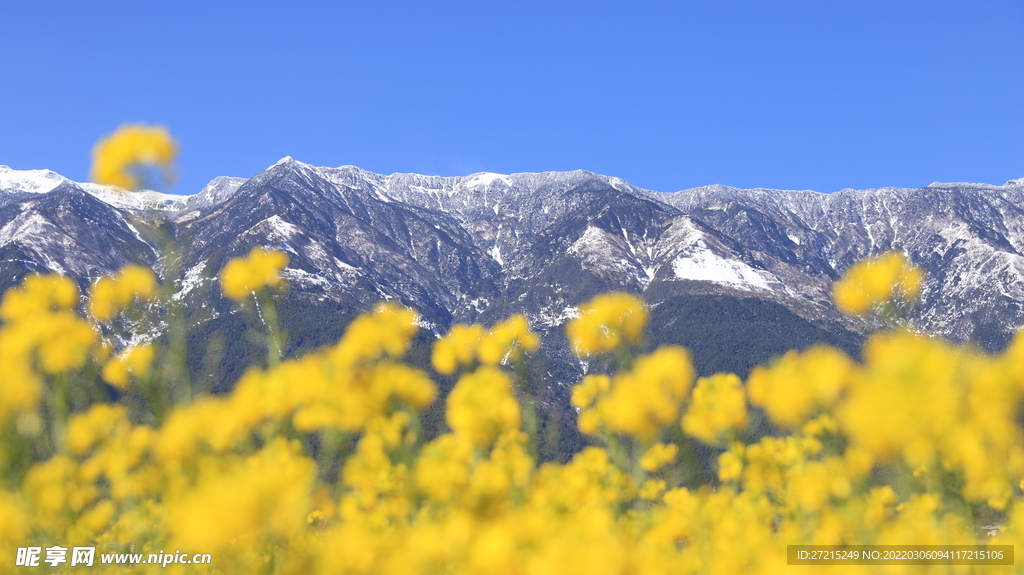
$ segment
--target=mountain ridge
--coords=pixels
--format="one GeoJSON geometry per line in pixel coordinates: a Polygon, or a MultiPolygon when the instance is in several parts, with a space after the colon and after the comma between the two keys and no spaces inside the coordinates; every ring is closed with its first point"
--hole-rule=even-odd
{"type": "MultiPolygon", "coordinates": [[[[938,183],[919,188],[846,189],[830,194],[804,190],[739,189],[718,184],[665,193],[642,189],[620,179],[587,171],[440,176],[400,173],[382,175],[353,166],[317,167],[286,157],[251,178],[217,177],[196,194],[185,196],[147,192],[127,194],[93,184],[79,184],[48,170],[17,171],[0,165],[0,254],[9,254],[0,273],[0,287],[8,286],[25,273],[48,269],[73,275],[83,285],[129,260],[160,268],[159,245],[143,229],[163,220],[181,245],[182,267],[178,298],[208,298],[222,263],[258,244],[285,250],[293,260],[286,272],[296,297],[348,302],[365,308],[377,299],[396,299],[420,310],[427,322],[441,332],[454,322],[497,318],[500,314],[526,313],[536,325],[552,330],[572,315],[577,304],[600,290],[623,289],[656,298],[651,304],[682,294],[729,294],[779,303],[813,324],[861,334],[873,325],[838,314],[830,298],[831,283],[857,259],[890,249],[902,250],[929,273],[921,301],[910,321],[913,328],[961,341],[986,333],[985,347],[996,350],[1024,320],[1024,177],[1001,185],[938,183]],[[100,202],[94,205],[81,198],[63,208],[43,202],[45,196],[74,194],[76,190],[100,202]],[[78,227],[101,230],[110,254],[84,240],[78,227]],[[83,252],[76,261],[73,245],[83,252]]],[[[196,322],[214,319],[198,313],[196,322]]]]}

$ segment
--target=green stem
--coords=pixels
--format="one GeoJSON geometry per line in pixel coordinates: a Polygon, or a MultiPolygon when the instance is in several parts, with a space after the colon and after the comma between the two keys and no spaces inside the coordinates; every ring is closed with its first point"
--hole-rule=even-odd
{"type": "Polygon", "coordinates": [[[51,435],[52,447],[55,454],[62,454],[67,452],[66,429],[69,412],[68,399],[68,386],[65,374],[57,374],[54,379],[54,392],[49,394],[51,417],[51,435]]]}
{"type": "Polygon", "coordinates": [[[631,468],[630,456],[628,448],[624,447],[618,435],[606,431],[602,433],[602,438],[606,445],[610,460],[617,468],[624,472],[629,472],[631,468]]]}
{"type": "Polygon", "coordinates": [[[155,424],[158,425],[162,422],[166,412],[166,397],[160,388],[156,378],[147,375],[140,383],[144,396],[149,406],[149,410],[152,414],[155,420],[155,424]]]}
{"type": "MultiPolygon", "coordinates": [[[[154,386],[154,392],[163,396],[172,404],[187,403],[192,399],[191,386],[187,366],[187,324],[183,310],[182,302],[174,297],[177,281],[180,277],[180,261],[179,254],[169,233],[158,228],[159,246],[166,263],[162,294],[162,301],[166,305],[167,315],[169,345],[160,370],[163,386],[154,386]]],[[[155,414],[159,423],[163,414],[155,414]]]]}
{"type": "MultiPolygon", "coordinates": [[[[177,403],[187,403],[191,401],[191,385],[187,367],[187,324],[181,300],[173,298],[173,294],[168,299],[169,311],[168,322],[170,330],[170,377],[166,382],[170,384],[173,395],[171,400],[177,403]]],[[[178,254],[172,246],[169,250],[168,274],[170,278],[169,285],[174,287],[176,279],[180,276],[180,264],[178,254]]]]}
{"type": "Polygon", "coordinates": [[[515,364],[515,387],[520,405],[522,410],[524,427],[527,435],[527,452],[536,462],[538,455],[538,420],[534,396],[530,383],[525,359],[519,359],[515,364]]]}
{"type": "Polygon", "coordinates": [[[267,355],[268,367],[271,369],[279,365],[283,355],[283,342],[275,303],[273,297],[262,292],[258,294],[254,294],[254,300],[256,304],[258,312],[266,325],[267,331],[267,355]]]}
{"type": "Polygon", "coordinates": [[[528,438],[527,443],[527,450],[530,457],[536,461],[538,457],[538,443],[537,439],[538,431],[538,420],[535,406],[529,397],[524,402],[524,422],[528,438]]]}
{"type": "MultiPolygon", "coordinates": [[[[648,477],[648,473],[640,464],[640,460],[642,456],[641,452],[645,452],[650,446],[640,446],[635,442],[631,442],[630,459],[632,466],[630,472],[635,485],[638,489],[642,488],[648,477]]],[[[640,498],[636,498],[633,504],[640,503],[640,498]]]]}

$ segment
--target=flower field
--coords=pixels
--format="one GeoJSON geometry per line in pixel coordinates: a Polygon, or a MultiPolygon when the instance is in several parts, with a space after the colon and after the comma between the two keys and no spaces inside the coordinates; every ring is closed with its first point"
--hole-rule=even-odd
{"type": "MultiPolygon", "coordinates": [[[[3,296],[0,310],[0,572],[30,573],[51,567],[14,566],[18,548],[92,546],[97,553],[205,553],[213,557],[209,565],[134,565],[132,572],[233,573],[448,574],[1015,573],[1013,565],[787,565],[788,544],[897,545],[1024,545],[1024,428],[1024,335],[1018,335],[1002,355],[992,356],[900,328],[898,309],[918,292],[922,273],[896,253],[857,263],[835,287],[836,304],[847,313],[884,316],[892,327],[869,336],[859,362],[828,346],[792,351],[753,371],[745,381],[730,373],[696,378],[687,349],[671,346],[640,354],[647,317],[644,301],[630,294],[609,293],[584,304],[565,330],[579,357],[602,357],[611,370],[587,375],[571,390],[579,427],[593,442],[564,464],[537,461],[538,423],[527,372],[516,366],[541,343],[525,318],[517,315],[492,326],[456,325],[432,347],[433,370],[457,381],[444,398],[431,374],[403,361],[418,328],[416,312],[388,302],[355,320],[337,344],[298,358],[281,358],[272,320],[267,338],[268,368],[252,367],[226,395],[194,395],[174,365],[181,358],[152,342],[116,349],[114,334],[149,301],[167,301],[169,295],[149,269],[131,266],[94,283],[84,295],[67,277],[30,276],[3,296]],[[718,452],[713,482],[693,484],[694,446],[718,452]],[[420,421],[424,409],[443,400],[447,432],[427,440],[420,421]]],[[[221,270],[222,291],[243,306],[259,301],[268,319],[286,255],[257,248],[221,270]]],[[[97,562],[91,568],[62,564],[61,572],[124,572],[128,566],[97,562]]]]}

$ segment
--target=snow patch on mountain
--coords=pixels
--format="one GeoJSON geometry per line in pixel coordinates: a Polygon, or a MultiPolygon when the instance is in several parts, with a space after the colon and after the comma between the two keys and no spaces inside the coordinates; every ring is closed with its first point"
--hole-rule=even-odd
{"type": "Polygon", "coordinates": [[[204,274],[207,262],[203,261],[185,270],[181,284],[181,288],[171,297],[175,300],[180,300],[197,287],[201,285],[207,278],[208,274],[204,274]]]}
{"type": "Polygon", "coordinates": [[[489,187],[496,181],[502,182],[507,186],[511,186],[512,182],[510,176],[501,174],[485,172],[473,174],[466,178],[463,185],[466,187],[489,187]]]}
{"type": "Polygon", "coordinates": [[[358,189],[364,189],[372,193],[374,197],[383,202],[389,203],[393,200],[389,194],[388,185],[385,178],[379,174],[373,173],[354,166],[349,165],[335,168],[318,167],[314,169],[318,175],[339,188],[358,189]]]}
{"type": "Polygon", "coordinates": [[[196,218],[200,215],[200,210],[194,210],[184,214],[173,220],[174,224],[180,224],[185,223],[192,220],[196,218]]]}
{"type": "Polygon", "coordinates": [[[266,239],[279,239],[286,242],[294,236],[303,233],[299,227],[284,220],[277,214],[258,223],[253,229],[263,227],[268,228],[266,239]]]}
{"type": "Polygon", "coordinates": [[[617,177],[609,177],[608,181],[611,186],[618,191],[629,192],[631,187],[628,183],[621,179],[617,177]]]}
{"type": "Polygon", "coordinates": [[[60,235],[60,232],[56,226],[39,213],[31,211],[24,211],[14,218],[0,229],[0,246],[14,241],[29,242],[35,239],[50,238],[60,235]]]}
{"type": "Polygon", "coordinates": [[[543,308],[531,318],[536,326],[546,328],[552,328],[560,326],[570,320],[580,316],[580,309],[575,306],[551,305],[543,308]]]}
{"type": "Polygon", "coordinates": [[[580,237],[568,248],[567,253],[577,256],[583,263],[597,269],[618,263],[622,263],[623,247],[625,243],[616,236],[600,228],[593,226],[588,226],[580,237]]]}
{"type": "Polygon", "coordinates": [[[712,251],[701,241],[696,244],[695,249],[689,254],[680,256],[671,263],[676,278],[686,280],[706,281],[721,284],[752,287],[766,290],[771,289],[761,273],[742,262],[723,258],[712,251]]]}
{"type": "Polygon", "coordinates": [[[147,190],[132,192],[109,186],[92,183],[77,183],[76,185],[91,195],[116,208],[140,215],[161,215],[165,213],[175,213],[185,209],[188,197],[147,190]]]}
{"type": "Polygon", "coordinates": [[[335,283],[319,274],[309,272],[305,270],[296,268],[286,268],[281,272],[281,276],[288,282],[293,282],[297,284],[310,285],[314,285],[323,288],[329,288],[335,283]]]}
{"type": "Polygon", "coordinates": [[[15,170],[5,165],[0,165],[0,190],[9,192],[46,193],[69,180],[50,170],[15,170]]]}
{"type": "Polygon", "coordinates": [[[595,226],[588,226],[579,239],[568,248],[567,253],[576,256],[584,267],[596,271],[610,279],[623,280],[627,278],[641,289],[646,289],[655,276],[657,265],[645,258],[644,249],[639,252],[634,245],[628,241],[629,234],[615,234],[595,226]]]}
{"type": "Polygon", "coordinates": [[[186,210],[197,210],[209,208],[222,203],[230,199],[247,180],[244,178],[221,176],[213,179],[197,194],[185,197],[186,210]]]}
{"type": "Polygon", "coordinates": [[[504,266],[505,264],[504,260],[503,260],[500,248],[498,245],[494,245],[488,252],[491,256],[499,265],[504,266]]]}

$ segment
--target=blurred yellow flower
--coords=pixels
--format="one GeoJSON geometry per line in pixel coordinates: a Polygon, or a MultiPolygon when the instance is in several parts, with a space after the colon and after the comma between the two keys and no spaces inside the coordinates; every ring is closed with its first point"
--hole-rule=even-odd
{"type": "Polygon", "coordinates": [[[102,371],[102,376],[105,381],[113,386],[123,390],[128,387],[130,377],[142,378],[148,375],[150,367],[155,357],[156,350],[152,344],[147,343],[136,346],[121,353],[108,361],[102,371]]]}
{"type": "MultiPolygon", "coordinates": [[[[442,374],[469,367],[448,393],[446,411],[424,411],[442,391],[423,370],[403,362],[420,324],[416,312],[388,302],[352,321],[337,344],[266,369],[249,368],[228,393],[176,405],[160,422],[126,395],[123,404],[89,404],[79,386],[66,407],[55,403],[63,383],[95,382],[96,374],[118,387],[145,373],[160,349],[146,344],[114,356],[98,352],[98,335],[80,315],[77,286],[65,277],[30,276],[0,302],[0,555],[41,537],[96,545],[97,553],[138,545],[137,554],[180,548],[215,553],[216,570],[228,573],[690,573],[776,573],[790,544],[1014,544],[1021,540],[1024,435],[1019,416],[1024,397],[1024,331],[999,355],[900,330],[870,336],[858,362],[824,345],[790,353],[752,371],[746,389],[734,374],[719,374],[697,380],[686,349],[670,345],[634,359],[630,370],[585,376],[571,391],[579,427],[592,443],[561,464],[544,443],[555,434],[527,435],[535,412],[523,409],[505,364],[540,344],[525,318],[517,315],[492,327],[456,326],[434,346],[433,365],[442,374]],[[741,429],[718,458],[679,432],[722,447],[723,435],[753,420],[743,391],[772,423],[741,429]],[[989,539],[976,530],[993,515],[1002,527],[989,539]],[[46,460],[22,455],[29,444],[46,460]],[[718,482],[697,483],[717,470],[718,482]]],[[[579,352],[596,353],[639,342],[646,314],[638,298],[613,294],[594,305],[572,331],[579,352]]],[[[125,269],[118,277],[94,284],[88,307],[93,318],[109,318],[133,301],[156,294],[155,277],[146,269],[125,269]]],[[[277,284],[256,254],[238,267],[240,294],[277,284]]],[[[1015,573],[1009,566],[986,566],[985,573],[1015,573]]]]}
{"type": "Polygon", "coordinates": [[[444,434],[423,446],[415,465],[414,475],[417,487],[430,499],[437,502],[450,501],[468,486],[474,445],[453,434],[444,434]]]}
{"type": "Polygon", "coordinates": [[[720,481],[725,482],[739,479],[742,474],[744,463],[742,458],[743,446],[740,444],[735,444],[730,450],[723,453],[718,457],[718,463],[719,469],[718,474],[720,481]]]}
{"type": "Polygon", "coordinates": [[[468,365],[472,363],[475,357],[477,348],[484,333],[484,327],[477,324],[470,325],[458,324],[453,326],[448,334],[437,341],[433,347],[432,356],[432,364],[435,370],[442,374],[449,375],[453,373],[462,365],[468,365]]]}
{"type": "Polygon", "coordinates": [[[316,469],[313,461],[302,456],[297,445],[277,437],[258,452],[234,464],[209,465],[199,477],[196,487],[184,494],[170,494],[165,515],[172,542],[183,549],[200,549],[214,553],[246,553],[261,535],[287,538],[295,535],[304,525],[309,512],[311,491],[316,469]]]}
{"type": "Polygon", "coordinates": [[[519,429],[521,422],[521,412],[519,404],[512,392],[512,380],[505,372],[493,367],[483,366],[474,372],[462,376],[448,396],[446,416],[447,422],[456,435],[463,437],[474,445],[485,446],[490,444],[502,433],[519,429]]]}
{"type": "Polygon", "coordinates": [[[93,149],[93,160],[90,174],[93,181],[100,184],[114,186],[128,190],[137,190],[146,185],[157,187],[171,185],[176,178],[173,163],[177,155],[178,146],[165,127],[137,123],[121,125],[115,132],[100,139],[93,149]]]}
{"type": "Polygon", "coordinates": [[[539,347],[539,337],[530,331],[528,319],[520,314],[516,314],[497,324],[486,334],[481,339],[478,350],[478,357],[483,365],[497,365],[509,360],[516,361],[520,358],[522,351],[533,352],[539,347]]]}
{"type": "Polygon", "coordinates": [[[278,251],[267,250],[259,246],[254,246],[246,258],[233,258],[225,265],[220,274],[220,278],[224,294],[233,300],[242,301],[248,298],[253,293],[265,287],[278,288],[283,282],[280,272],[289,262],[288,256],[282,252],[278,251]]]}
{"type": "Polygon", "coordinates": [[[639,344],[648,320],[648,312],[644,303],[639,297],[626,293],[610,293],[597,296],[590,301],[580,306],[580,315],[569,321],[566,327],[566,333],[577,355],[584,356],[602,353],[615,349],[624,343],[639,344]]]}
{"type": "Polygon", "coordinates": [[[660,427],[677,421],[680,406],[686,397],[693,381],[694,372],[688,351],[680,346],[663,346],[652,353],[637,358],[633,370],[617,374],[613,379],[608,393],[602,395],[593,409],[599,415],[598,420],[606,423],[611,431],[627,435],[644,440],[651,440],[658,432],[660,427]]]}
{"type": "Polygon", "coordinates": [[[87,453],[96,443],[101,442],[113,433],[116,427],[128,425],[127,410],[121,405],[97,404],[84,413],[75,415],[70,419],[68,427],[69,447],[72,453],[79,456],[87,453]]]}
{"type": "Polygon", "coordinates": [[[447,375],[454,373],[460,366],[469,366],[477,359],[481,365],[495,366],[510,361],[519,361],[523,351],[532,352],[538,348],[540,341],[538,336],[530,331],[528,320],[525,316],[517,314],[495,325],[488,332],[483,326],[475,324],[471,325],[458,324],[453,326],[448,334],[437,341],[434,345],[431,358],[434,369],[440,373],[447,375]]]}
{"type": "Polygon", "coordinates": [[[640,488],[638,494],[641,499],[650,500],[656,500],[665,490],[667,485],[665,481],[660,479],[648,479],[640,488]]]}
{"type": "Polygon", "coordinates": [[[38,353],[42,370],[48,373],[63,373],[82,367],[98,342],[98,334],[92,326],[71,310],[65,310],[41,318],[38,327],[38,353]]]}
{"type": "Polygon", "coordinates": [[[678,446],[674,444],[657,443],[645,452],[639,461],[640,466],[645,470],[652,473],[656,472],[666,465],[673,463],[676,459],[678,452],[678,446]]]}
{"type": "Polygon", "coordinates": [[[730,429],[739,429],[745,426],[747,421],[746,398],[739,377],[730,373],[720,373],[712,376],[699,379],[693,391],[690,406],[682,420],[682,428],[686,433],[699,439],[706,443],[713,444],[718,441],[722,433],[730,429]]]}
{"type": "Polygon", "coordinates": [[[78,288],[74,281],[67,277],[54,274],[46,275],[37,275],[33,274],[25,277],[20,286],[6,291],[0,304],[0,319],[9,322],[38,319],[40,315],[60,310],[67,310],[78,304],[79,294],[78,288]]]}
{"type": "Polygon", "coordinates": [[[601,395],[607,392],[611,386],[611,378],[603,374],[593,374],[585,376],[578,385],[572,386],[571,404],[575,407],[581,409],[586,409],[592,406],[597,399],[601,395]]]}
{"type": "Polygon", "coordinates": [[[801,352],[793,350],[774,360],[767,366],[756,366],[748,376],[748,391],[751,403],[764,408],[773,421],[785,427],[797,427],[819,407],[832,407],[848,384],[851,374],[855,372],[856,366],[843,352],[834,348],[818,345],[801,352]]]}
{"type": "Polygon", "coordinates": [[[913,299],[919,294],[924,277],[921,269],[914,265],[900,252],[890,251],[875,257],[862,260],[850,267],[841,279],[836,282],[833,288],[835,303],[839,310],[850,315],[865,315],[874,308],[896,297],[906,300],[913,299]]]}
{"type": "Polygon", "coordinates": [[[124,267],[113,276],[100,278],[91,288],[88,307],[91,315],[101,321],[110,321],[116,313],[127,307],[137,298],[141,300],[153,300],[156,295],[157,280],[155,274],[151,269],[138,265],[131,264],[124,267]]]}

